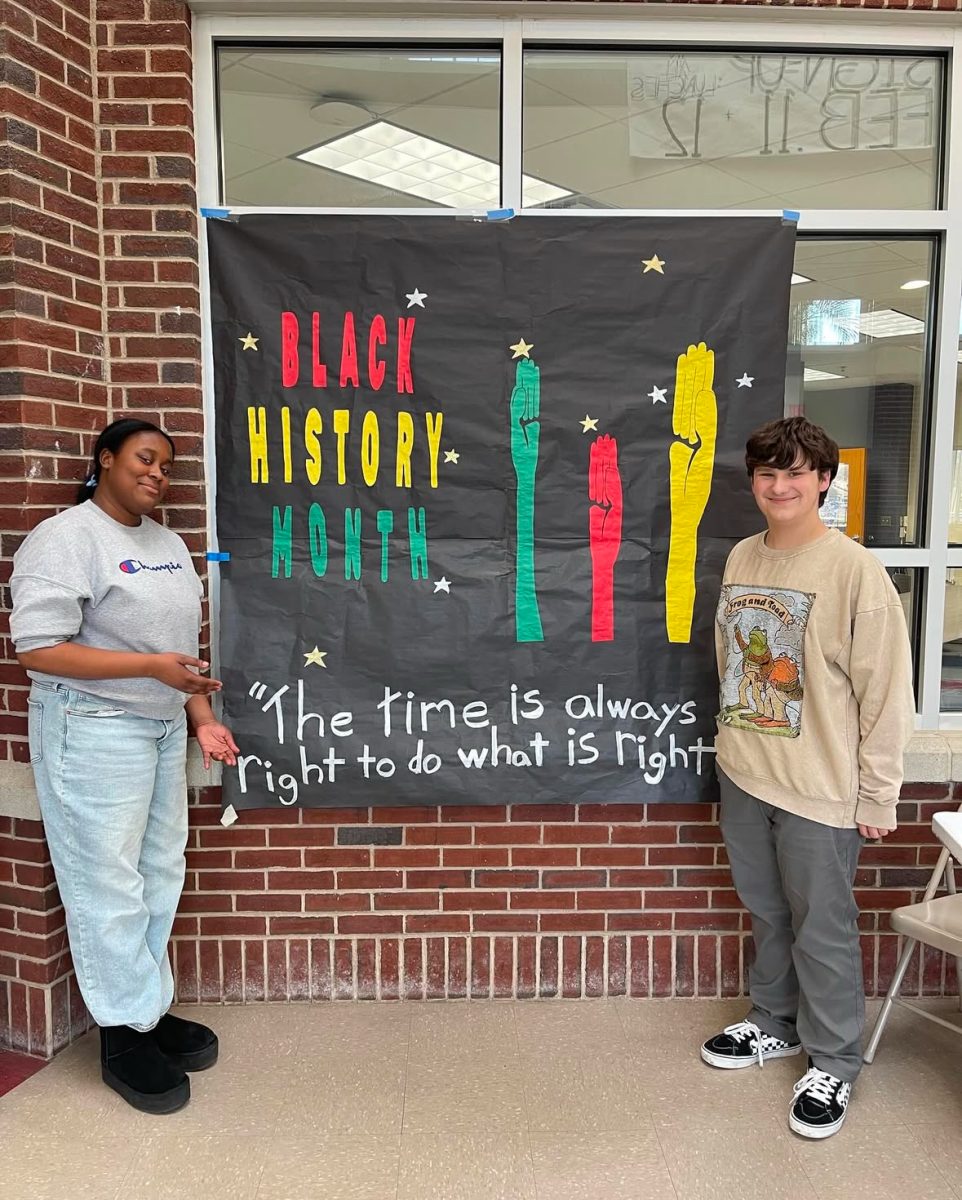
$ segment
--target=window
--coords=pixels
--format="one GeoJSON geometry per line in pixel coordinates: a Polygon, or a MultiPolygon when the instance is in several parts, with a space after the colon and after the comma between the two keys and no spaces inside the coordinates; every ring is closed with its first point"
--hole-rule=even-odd
{"type": "Polygon", "coordinates": [[[570,197],[545,201],[525,187],[524,204],[628,208],[798,209],[835,208],[925,209],[938,206],[943,64],[939,58],[913,55],[868,56],[817,52],[759,53],[746,49],[705,52],[678,48],[664,51],[529,50],[524,57],[524,171],[570,191],[570,197]]]}
{"type": "Polygon", "coordinates": [[[955,328],[962,285],[962,190],[946,170],[953,136],[962,154],[962,130],[946,118],[962,106],[962,32],[909,15],[898,26],[839,24],[816,12],[789,24],[759,14],[747,24],[696,18],[683,24],[648,11],[627,21],[586,17],[559,3],[550,13],[500,16],[444,15],[293,17],[262,18],[199,16],[194,24],[201,95],[215,90],[216,109],[199,108],[199,129],[219,152],[199,156],[199,201],[206,206],[451,212],[515,205],[541,210],[800,211],[801,217],[791,301],[785,408],[823,424],[843,448],[840,472],[823,515],[876,552],[902,597],[915,651],[923,728],[962,725],[962,632],[954,594],[962,595],[962,356],[954,389],[942,368],[962,350],[955,328]],[[944,594],[944,643],[935,630],[944,594]],[[941,429],[954,408],[954,437],[941,429]]]}
{"type": "Polygon", "coordinates": [[[828,431],[844,452],[836,495],[846,489],[845,523],[839,512],[833,520],[871,548],[911,545],[917,542],[923,440],[928,409],[929,285],[933,270],[934,243],[929,239],[802,239],[797,244],[790,310],[786,398],[786,414],[802,413],[828,431]]]}
{"type": "Polygon", "coordinates": [[[943,641],[941,667],[941,709],[948,712],[962,712],[962,570],[951,569],[946,572],[943,641]]]}
{"type": "Polygon", "coordinates": [[[960,331],[958,354],[958,366],[956,372],[954,433],[953,440],[948,542],[951,546],[962,546],[962,331],[960,331]]]}
{"type": "MultiPolygon", "coordinates": [[[[360,48],[344,49],[280,48],[228,45],[217,49],[217,82],[221,129],[222,202],[235,206],[324,207],[493,208],[500,204],[500,49],[360,48]]],[[[555,192],[531,180],[536,195],[550,199],[555,192]]]]}
{"type": "Polygon", "coordinates": [[[920,657],[917,651],[919,642],[921,618],[921,592],[923,573],[918,569],[907,567],[887,567],[887,572],[899,596],[904,613],[910,640],[913,646],[914,686],[917,703],[919,694],[918,682],[920,674],[920,657]]]}

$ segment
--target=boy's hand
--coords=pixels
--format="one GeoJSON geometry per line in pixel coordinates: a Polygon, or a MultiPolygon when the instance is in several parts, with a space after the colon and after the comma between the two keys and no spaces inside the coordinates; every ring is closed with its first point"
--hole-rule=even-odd
{"type": "Polygon", "coordinates": [[[883,838],[893,831],[889,829],[882,829],[861,824],[858,824],[858,830],[863,837],[870,840],[877,840],[883,838]]]}

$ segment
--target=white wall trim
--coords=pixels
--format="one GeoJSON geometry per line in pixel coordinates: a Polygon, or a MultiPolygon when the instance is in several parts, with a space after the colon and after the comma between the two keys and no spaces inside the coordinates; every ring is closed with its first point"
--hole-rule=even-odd
{"type": "Polygon", "coordinates": [[[298,20],[302,25],[306,18],[344,22],[367,18],[456,19],[462,21],[489,18],[519,18],[567,31],[572,24],[605,27],[605,37],[612,27],[636,26],[642,28],[664,24],[685,28],[686,39],[692,27],[709,27],[712,32],[706,36],[717,38],[719,28],[728,24],[735,27],[764,24],[783,33],[794,24],[827,26],[836,37],[840,27],[856,26],[863,36],[853,37],[853,45],[868,46],[866,31],[885,33],[901,40],[907,30],[925,30],[925,36],[936,37],[942,30],[962,26],[962,13],[953,12],[846,9],[815,9],[806,6],[770,8],[759,5],[718,5],[707,18],[703,10],[658,3],[610,4],[601,10],[598,1],[557,3],[552,0],[351,0],[351,18],[345,18],[345,0],[187,0],[188,7],[199,17],[222,17],[234,20],[270,15],[270,21],[298,20]]]}
{"type": "MultiPolygon", "coordinates": [[[[29,764],[2,760],[0,764],[0,817],[9,817],[28,820],[41,820],[35,785],[33,771],[29,764]]],[[[199,746],[193,737],[188,740],[187,765],[187,787],[192,788],[202,788],[221,785],[221,764],[213,763],[210,772],[205,771],[199,746]]]]}
{"type": "MultiPolygon", "coordinates": [[[[962,782],[962,730],[948,730],[917,732],[910,741],[905,756],[905,782],[924,782],[937,783],[962,782]]],[[[41,820],[32,770],[28,764],[4,761],[0,765],[0,817],[34,820],[41,820]]],[[[188,744],[187,783],[190,788],[217,786],[222,782],[220,764],[213,764],[210,772],[204,771],[199,749],[195,740],[191,738],[188,744]]],[[[524,798],[516,797],[519,802],[524,798]]]]}

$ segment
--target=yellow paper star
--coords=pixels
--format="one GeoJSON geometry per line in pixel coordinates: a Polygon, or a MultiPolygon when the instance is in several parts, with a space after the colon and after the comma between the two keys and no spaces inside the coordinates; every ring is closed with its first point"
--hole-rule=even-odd
{"type": "Polygon", "coordinates": [[[587,413],[585,417],[580,423],[584,433],[591,431],[597,431],[598,418],[591,418],[587,413]]]}
{"type": "Polygon", "coordinates": [[[242,344],[242,349],[258,351],[258,344],[259,338],[253,336],[249,330],[246,336],[238,339],[242,344]]]}
{"type": "Polygon", "coordinates": [[[520,357],[529,358],[529,351],[533,348],[533,344],[526,343],[522,336],[517,343],[508,347],[514,352],[511,358],[516,359],[520,357]]]}
{"type": "Polygon", "coordinates": [[[444,463],[450,463],[457,464],[460,456],[458,451],[453,450],[444,451],[444,463]]]}
{"type": "Polygon", "coordinates": [[[663,275],[664,271],[665,260],[661,260],[655,253],[651,258],[642,260],[644,267],[644,273],[651,271],[655,271],[663,275]]]}
{"type": "Polygon", "coordinates": [[[327,652],[322,652],[316,645],[313,650],[304,654],[305,660],[305,666],[314,664],[326,668],[326,664],[324,660],[326,656],[327,652]]]}

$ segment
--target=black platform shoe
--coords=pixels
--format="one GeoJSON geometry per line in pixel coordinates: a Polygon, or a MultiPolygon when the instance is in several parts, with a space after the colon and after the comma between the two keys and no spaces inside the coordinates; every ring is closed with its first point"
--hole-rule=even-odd
{"type": "Polygon", "coordinates": [[[190,1083],[182,1068],[171,1062],[159,1049],[152,1032],[144,1033],[127,1026],[100,1027],[102,1079],[136,1109],[153,1114],[173,1113],[186,1105],[190,1097],[190,1083]]]}
{"type": "Polygon", "coordinates": [[[160,1020],[152,1033],[157,1045],[171,1064],[187,1072],[204,1070],[214,1065],[218,1057],[218,1039],[211,1029],[202,1024],[184,1019],[167,1013],[160,1020]]]}

